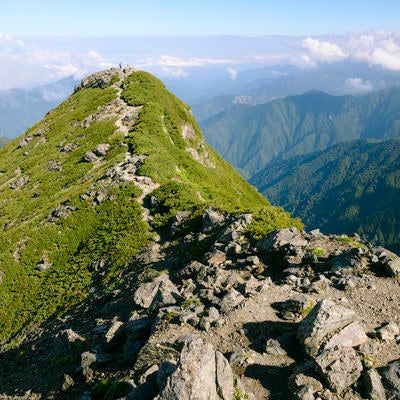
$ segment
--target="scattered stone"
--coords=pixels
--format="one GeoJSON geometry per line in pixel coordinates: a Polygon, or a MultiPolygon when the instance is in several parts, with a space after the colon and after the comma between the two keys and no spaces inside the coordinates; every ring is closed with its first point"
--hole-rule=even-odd
{"type": "Polygon", "coordinates": [[[223,355],[223,354],[218,351],[215,352],[216,364],[216,375],[217,393],[222,400],[232,400],[234,394],[233,381],[233,377],[232,370],[228,361],[223,355]]]}
{"type": "Polygon", "coordinates": [[[280,252],[286,247],[290,246],[296,248],[306,246],[308,242],[297,228],[293,227],[289,228],[281,229],[268,234],[257,243],[257,249],[262,253],[267,253],[280,252]]]}
{"type": "Polygon", "coordinates": [[[304,345],[304,349],[307,354],[314,356],[317,354],[326,336],[339,329],[343,328],[353,322],[356,316],[355,312],[349,309],[335,303],[331,300],[325,299],[320,301],[300,324],[298,328],[297,335],[300,342],[304,345]]]}
{"type": "Polygon", "coordinates": [[[274,355],[278,356],[287,355],[287,353],[281,346],[281,345],[278,340],[270,338],[269,340],[268,338],[266,345],[266,349],[265,351],[267,354],[274,355]]]}
{"type": "Polygon", "coordinates": [[[47,163],[47,170],[50,171],[61,171],[62,169],[61,163],[56,160],[52,160],[47,163]]]}
{"type": "Polygon", "coordinates": [[[362,375],[362,381],[364,395],[371,400],[385,400],[386,398],[385,390],[382,383],[381,378],[377,371],[374,369],[370,369],[362,375]]]}
{"type": "Polygon", "coordinates": [[[244,296],[234,289],[232,289],[228,291],[228,292],[222,299],[220,305],[221,312],[225,314],[229,313],[232,310],[237,307],[242,303],[243,303],[245,299],[244,296]]]}
{"type": "Polygon", "coordinates": [[[88,379],[92,378],[93,372],[91,366],[96,363],[100,364],[104,364],[109,362],[112,358],[110,355],[106,354],[97,354],[87,351],[81,354],[81,366],[83,375],[88,379]]]}
{"type": "Polygon", "coordinates": [[[208,207],[202,217],[203,225],[203,231],[207,232],[212,230],[216,228],[217,227],[221,227],[225,221],[225,217],[224,214],[219,211],[212,208],[212,207],[208,207]]]}
{"type": "Polygon", "coordinates": [[[363,344],[369,341],[369,339],[366,334],[364,329],[358,321],[355,321],[344,328],[338,333],[331,338],[327,343],[324,348],[327,349],[332,348],[336,346],[349,347],[355,347],[363,344]]]}
{"type": "Polygon", "coordinates": [[[51,223],[55,223],[60,220],[63,219],[68,218],[71,214],[72,212],[76,210],[76,207],[71,206],[65,203],[58,205],[56,208],[51,211],[51,213],[47,216],[46,221],[51,223]]]}
{"type": "Polygon", "coordinates": [[[206,255],[205,258],[207,262],[210,266],[217,266],[225,262],[227,257],[226,254],[218,250],[217,250],[214,252],[206,255]]]}
{"type": "Polygon", "coordinates": [[[160,395],[160,400],[169,400],[173,399],[186,400],[196,399],[197,400],[217,400],[219,395],[225,400],[232,399],[234,393],[232,372],[228,363],[224,361],[222,354],[217,355],[210,344],[205,342],[199,336],[191,336],[184,344],[176,370],[172,374],[167,380],[165,388],[160,395]]]}
{"type": "Polygon", "coordinates": [[[386,395],[388,399],[400,399],[400,361],[396,360],[388,364],[381,372],[382,382],[386,390],[386,395]]]}
{"type": "Polygon", "coordinates": [[[363,368],[360,360],[355,350],[350,347],[340,347],[325,349],[319,356],[315,358],[315,362],[319,370],[321,375],[327,382],[331,390],[339,394],[358,380],[361,374],[363,368]]]}
{"type": "Polygon", "coordinates": [[[18,178],[11,183],[10,186],[11,189],[20,189],[24,187],[30,182],[30,177],[27,175],[25,175],[18,178]]]}
{"type": "Polygon", "coordinates": [[[48,259],[46,256],[43,256],[41,260],[40,260],[36,266],[36,270],[37,269],[42,272],[46,271],[53,265],[48,259]]]}
{"type": "Polygon", "coordinates": [[[141,284],[134,294],[134,303],[144,308],[149,308],[153,309],[159,308],[166,305],[171,305],[176,304],[176,300],[180,297],[179,293],[176,287],[170,280],[167,274],[164,274],[154,279],[152,282],[141,284]]]}
{"type": "Polygon", "coordinates": [[[73,379],[70,375],[66,374],[64,374],[63,383],[61,389],[64,392],[68,390],[71,387],[75,385],[75,383],[73,379]]]}
{"type": "Polygon", "coordinates": [[[381,328],[377,329],[376,334],[378,338],[384,341],[391,341],[395,339],[400,333],[400,329],[396,322],[392,321],[390,321],[382,326],[381,328]]]}
{"type": "Polygon", "coordinates": [[[87,151],[89,152],[86,152],[83,158],[83,161],[86,162],[94,162],[99,158],[91,151],[87,151]]]}
{"type": "Polygon", "coordinates": [[[29,135],[21,139],[19,143],[19,147],[22,148],[26,146],[33,140],[33,136],[29,135]]]}
{"type": "Polygon", "coordinates": [[[103,157],[107,155],[107,153],[111,146],[107,143],[101,143],[103,144],[98,144],[93,151],[94,154],[99,157],[103,157]]]}
{"type": "Polygon", "coordinates": [[[65,152],[69,153],[74,151],[79,147],[75,144],[73,143],[69,143],[65,145],[61,148],[61,152],[65,152]]]}

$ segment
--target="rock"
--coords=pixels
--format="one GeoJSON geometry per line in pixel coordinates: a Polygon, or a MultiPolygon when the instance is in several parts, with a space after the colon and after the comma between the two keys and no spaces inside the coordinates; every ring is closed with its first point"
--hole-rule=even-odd
{"type": "Polygon", "coordinates": [[[382,382],[386,390],[386,395],[388,399],[400,399],[400,360],[396,360],[388,364],[381,372],[382,382]]]}
{"type": "Polygon", "coordinates": [[[57,334],[56,336],[62,339],[64,342],[69,344],[74,343],[84,342],[86,339],[71,329],[66,329],[57,334]]]}
{"type": "Polygon", "coordinates": [[[361,356],[362,361],[364,366],[367,368],[371,368],[375,367],[377,363],[376,360],[378,359],[380,351],[381,351],[381,345],[379,341],[375,340],[371,340],[363,344],[358,347],[358,351],[361,356]]]}
{"type": "Polygon", "coordinates": [[[76,150],[78,146],[76,144],[72,143],[69,143],[65,145],[61,148],[61,152],[68,152],[66,153],[72,152],[76,150]]]}
{"type": "Polygon", "coordinates": [[[179,357],[179,353],[174,347],[171,343],[148,343],[142,347],[138,355],[134,366],[134,370],[138,373],[143,373],[151,367],[155,365],[159,365],[162,361],[167,360],[175,362],[179,357]]]}
{"type": "Polygon", "coordinates": [[[266,253],[281,252],[284,248],[289,246],[294,247],[301,247],[306,246],[308,242],[297,228],[293,227],[289,228],[281,229],[268,234],[258,242],[256,246],[258,250],[262,253],[266,253]]]}
{"type": "Polygon", "coordinates": [[[272,339],[268,339],[266,343],[266,349],[265,351],[267,354],[280,356],[283,355],[287,355],[287,353],[281,346],[281,345],[278,340],[274,339],[270,338],[272,339]]]}
{"type": "Polygon", "coordinates": [[[167,380],[165,388],[160,395],[160,400],[217,400],[220,393],[223,400],[232,399],[234,391],[233,388],[233,377],[229,379],[232,375],[229,364],[224,361],[224,357],[215,352],[210,344],[205,342],[200,337],[192,335],[186,340],[181,353],[177,368],[167,380]]]}
{"type": "Polygon", "coordinates": [[[171,232],[172,236],[174,236],[178,230],[179,227],[192,215],[192,211],[181,211],[176,214],[174,218],[174,221],[171,226],[171,232]]]}
{"type": "Polygon", "coordinates": [[[213,207],[208,207],[210,208],[207,208],[202,217],[203,231],[207,232],[219,227],[224,223],[225,219],[225,218],[224,214],[219,211],[212,208],[213,207]]]}
{"type": "Polygon", "coordinates": [[[338,333],[331,338],[327,343],[324,348],[326,349],[336,347],[334,346],[353,347],[358,346],[363,344],[369,341],[369,339],[366,334],[364,329],[358,321],[355,321],[344,328],[338,333]]]}
{"type": "Polygon", "coordinates": [[[60,171],[62,170],[62,166],[61,166],[60,162],[59,162],[55,160],[52,160],[47,163],[47,170],[50,171],[60,171]]]}
{"type": "Polygon", "coordinates": [[[63,383],[61,389],[64,392],[68,390],[71,387],[75,385],[75,383],[73,379],[70,375],[66,374],[64,374],[63,383]]]}
{"type": "Polygon", "coordinates": [[[216,376],[217,392],[219,396],[222,400],[232,400],[234,394],[233,381],[233,377],[232,370],[228,361],[223,355],[223,354],[218,351],[215,352],[216,366],[216,376]]]}
{"type": "Polygon", "coordinates": [[[184,279],[195,278],[199,273],[199,272],[203,270],[203,271],[207,269],[208,267],[197,261],[191,261],[191,262],[177,272],[177,277],[182,280],[184,279]]]}
{"type": "Polygon", "coordinates": [[[242,233],[248,224],[251,223],[252,218],[252,214],[243,214],[237,218],[234,222],[229,225],[224,229],[222,231],[217,237],[217,241],[224,243],[232,242],[236,242],[240,241],[240,236],[241,238],[242,233]]]}
{"type": "Polygon", "coordinates": [[[225,294],[221,301],[220,306],[222,313],[226,314],[230,311],[237,307],[243,302],[245,301],[245,300],[244,296],[240,294],[237,290],[233,289],[230,289],[227,294],[225,294]]]}
{"type": "Polygon", "coordinates": [[[165,360],[159,365],[157,377],[157,384],[160,392],[161,392],[165,389],[167,382],[168,377],[176,370],[177,366],[176,362],[168,360],[165,360]]]}
{"type": "Polygon", "coordinates": [[[106,354],[97,354],[87,351],[81,354],[81,366],[83,375],[88,379],[92,378],[93,372],[91,366],[96,363],[100,364],[104,364],[109,362],[112,358],[110,355],[106,354]]]}
{"type": "Polygon", "coordinates": [[[19,147],[22,148],[26,146],[33,140],[33,136],[29,135],[26,137],[21,139],[19,143],[19,147]]]}
{"type": "Polygon", "coordinates": [[[125,337],[125,327],[123,322],[116,320],[117,321],[112,321],[111,325],[109,327],[104,336],[104,343],[107,350],[111,350],[112,349],[122,342],[125,337]]]}
{"type": "Polygon", "coordinates": [[[390,277],[395,277],[399,275],[400,273],[400,258],[398,257],[394,259],[389,261],[388,261],[385,267],[387,272],[390,277]]]}
{"type": "Polygon", "coordinates": [[[300,386],[293,394],[293,398],[296,400],[313,400],[315,399],[314,394],[311,388],[307,386],[300,386]]]}
{"type": "Polygon", "coordinates": [[[400,258],[394,253],[382,247],[375,247],[371,249],[371,259],[373,263],[389,277],[395,277],[400,274],[400,258]]]}
{"type": "Polygon", "coordinates": [[[341,347],[339,346],[334,348],[325,349],[319,356],[315,358],[315,362],[319,370],[321,375],[327,382],[331,390],[339,394],[358,380],[361,374],[363,368],[360,360],[355,350],[350,347],[341,347]]]}
{"type": "Polygon", "coordinates": [[[394,340],[396,336],[400,335],[400,329],[398,325],[394,321],[390,321],[377,330],[376,333],[378,338],[385,341],[390,341],[394,340]]]}
{"type": "Polygon", "coordinates": [[[364,396],[371,400],[385,400],[386,398],[385,390],[382,383],[381,378],[377,371],[375,369],[371,369],[367,371],[362,375],[362,380],[361,380],[363,388],[364,396]]]}
{"type": "Polygon", "coordinates": [[[65,204],[60,204],[54,208],[48,216],[47,215],[46,221],[51,223],[55,223],[60,220],[63,219],[68,218],[71,214],[72,212],[76,210],[76,207],[74,207],[64,203],[65,204]]]}
{"type": "Polygon", "coordinates": [[[281,316],[285,319],[291,320],[292,319],[297,319],[296,316],[305,316],[312,310],[316,303],[313,299],[305,295],[298,295],[283,302],[275,303],[274,302],[273,307],[280,311],[281,316]]]}
{"type": "Polygon", "coordinates": [[[176,303],[175,295],[179,296],[178,290],[175,286],[170,280],[167,274],[164,274],[154,279],[152,282],[141,284],[134,294],[134,303],[144,308],[150,308],[154,309],[163,305],[167,305],[168,302],[171,305],[176,303]]]}
{"type": "Polygon", "coordinates": [[[30,182],[30,177],[27,175],[25,175],[18,178],[11,183],[10,186],[11,189],[20,189],[24,187],[30,182]]]}
{"type": "Polygon", "coordinates": [[[111,146],[107,143],[101,143],[103,144],[98,144],[93,151],[94,154],[99,157],[103,157],[107,155],[107,153],[111,146]]]}
{"type": "Polygon", "coordinates": [[[83,158],[83,161],[86,162],[95,162],[98,158],[93,152],[89,151],[90,152],[86,152],[83,158]]]}
{"type": "Polygon", "coordinates": [[[317,354],[326,336],[339,329],[343,328],[353,322],[356,316],[355,312],[349,309],[335,303],[331,300],[325,299],[320,301],[300,324],[298,328],[297,335],[298,340],[304,345],[304,349],[307,354],[314,356],[317,354]]]}
{"type": "Polygon", "coordinates": [[[37,269],[42,272],[46,271],[47,270],[53,265],[48,259],[46,256],[43,256],[41,260],[37,263],[36,268],[37,269]]]}
{"type": "Polygon", "coordinates": [[[217,250],[212,253],[207,254],[206,256],[206,260],[209,266],[218,266],[226,261],[226,254],[221,251],[217,250]]]}
{"type": "Polygon", "coordinates": [[[147,317],[141,317],[134,316],[129,319],[126,324],[125,328],[126,336],[130,338],[131,340],[135,340],[147,338],[150,333],[151,328],[152,324],[152,320],[147,317]]]}
{"type": "Polygon", "coordinates": [[[304,373],[300,373],[290,376],[289,381],[289,390],[294,393],[299,389],[302,387],[307,387],[311,393],[319,392],[323,389],[323,385],[315,378],[304,373]]]}

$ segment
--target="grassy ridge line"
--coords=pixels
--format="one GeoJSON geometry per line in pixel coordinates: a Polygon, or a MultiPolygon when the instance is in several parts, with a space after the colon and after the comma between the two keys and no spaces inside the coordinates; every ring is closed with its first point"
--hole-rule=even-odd
{"type": "Polygon", "coordinates": [[[210,205],[225,211],[238,213],[258,210],[260,222],[267,216],[262,210],[269,210],[270,227],[293,223],[287,214],[274,207],[206,144],[188,106],[167,91],[160,81],[145,72],[134,72],[122,83],[117,76],[101,88],[94,82],[78,91],[25,134],[25,138],[32,136],[32,140],[22,148],[17,139],[0,151],[0,225],[3,229],[0,234],[0,270],[2,278],[0,285],[0,340],[4,340],[31,324],[61,313],[84,299],[93,287],[104,291],[106,285],[123,278],[125,265],[144,247],[150,236],[150,227],[143,220],[140,206],[136,200],[141,192],[132,184],[118,185],[114,183],[104,187],[104,174],[111,167],[124,160],[126,151],[147,156],[137,173],[151,178],[161,186],[154,192],[162,206],[153,211],[153,228],[165,229],[178,211],[193,209],[197,214],[210,205]],[[123,99],[128,105],[143,106],[137,120],[127,137],[115,128],[116,115],[110,111],[118,100],[121,85],[123,99]],[[111,147],[106,156],[93,163],[82,162],[83,155],[100,143],[109,143],[111,147]],[[94,191],[100,188],[106,191],[109,199],[96,206],[80,197],[89,190],[94,191]],[[68,217],[51,223],[45,221],[48,216],[60,204],[68,205],[73,210],[68,217]],[[90,265],[100,259],[104,260],[106,265],[104,273],[98,274],[90,265]],[[23,188],[11,189],[10,184],[23,177],[30,177],[23,188]],[[43,258],[52,266],[42,273],[35,267],[43,258]],[[61,151],[66,144],[76,145],[75,151],[61,151]],[[62,166],[61,170],[50,170],[49,165],[55,162],[62,166]],[[183,126],[188,131],[183,136],[183,126]]]}

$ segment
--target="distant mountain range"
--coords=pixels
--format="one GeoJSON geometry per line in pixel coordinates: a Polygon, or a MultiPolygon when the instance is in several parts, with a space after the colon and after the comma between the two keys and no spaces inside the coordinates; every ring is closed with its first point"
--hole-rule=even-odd
{"type": "Polygon", "coordinates": [[[357,96],[333,96],[322,92],[314,91],[298,96],[292,96],[256,106],[237,105],[206,120],[201,123],[206,140],[229,162],[236,166],[241,173],[248,178],[260,171],[272,160],[287,159],[297,155],[323,150],[337,143],[360,139],[387,139],[400,137],[400,87],[392,88],[357,96]]]}
{"type": "Polygon", "coordinates": [[[31,89],[13,89],[0,91],[0,136],[4,137],[13,138],[22,134],[31,126],[42,118],[48,111],[56,106],[72,92],[77,81],[70,77],[50,84],[31,89]]]}
{"type": "Polygon", "coordinates": [[[399,200],[400,180],[400,140],[391,140],[377,143],[362,140],[341,143],[322,151],[295,157],[291,159],[272,162],[249,180],[274,204],[278,204],[302,219],[308,229],[318,228],[329,233],[357,232],[367,239],[383,244],[396,252],[400,252],[400,204],[399,200]]]}
{"type": "MultiPolygon", "coordinates": [[[[229,85],[222,80],[215,82],[208,94],[198,98],[189,98],[195,115],[200,122],[241,103],[251,105],[262,104],[272,100],[295,95],[300,95],[312,90],[322,91],[334,95],[346,95],[363,94],[400,85],[400,72],[384,70],[378,67],[372,67],[364,63],[344,61],[330,64],[323,64],[317,68],[309,69],[297,68],[293,66],[283,66],[269,67],[240,72],[235,80],[231,81],[229,85]],[[219,95],[215,94],[219,88],[219,95]]],[[[182,87],[178,87],[171,82],[171,86],[176,88],[178,92],[185,94],[182,87]]]]}

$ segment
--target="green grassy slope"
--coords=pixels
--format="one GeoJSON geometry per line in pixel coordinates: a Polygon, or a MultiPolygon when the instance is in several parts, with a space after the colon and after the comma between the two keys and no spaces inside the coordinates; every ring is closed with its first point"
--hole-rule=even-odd
{"type": "Polygon", "coordinates": [[[400,253],[400,204],[399,200],[400,180],[400,140],[392,140],[375,143],[360,140],[333,146],[324,151],[300,156],[287,160],[271,163],[251,179],[252,183],[275,204],[279,204],[301,218],[309,229],[317,228],[330,233],[356,233],[400,253]]]}
{"type": "Polygon", "coordinates": [[[146,244],[156,230],[167,228],[176,212],[192,209],[195,215],[211,205],[225,211],[234,212],[257,210],[262,220],[265,216],[264,208],[285,224],[292,223],[286,214],[274,207],[206,144],[188,106],[169,93],[161,82],[149,74],[142,72],[132,72],[129,76],[116,69],[85,80],[80,89],[26,133],[23,138],[16,139],[0,151],[0,297],[0,339],[4,339],[35,322],[39,322],[59,313],[86,298],[94,287],[106,287],[111,281],[123,276],[124,268],[146,244]],[[158,198],[158,207],[152,208],[153,218],[151,225],[143,219],[142,208],[137,199],[142,190],[133,183],[109,178],[109,171],[124,162],[127,150],[132,154],[147,156],[136,172],[137,176],[147,177],[160,186],[150,194],[158,198]],[[84,162],[85,154],[102,142],[110,145],[108,152],[93,162],[84,162]],[[93,263],[101,259],[105,266],[100,274],[93,263]],[[128,110],[127,121],[121,121],[121,109],[128,110]],[[126,129],[117,128],[116,122],[126,124],[126,129]]]}

